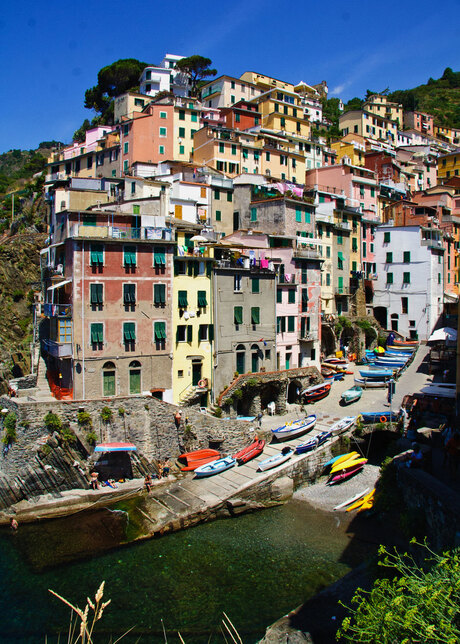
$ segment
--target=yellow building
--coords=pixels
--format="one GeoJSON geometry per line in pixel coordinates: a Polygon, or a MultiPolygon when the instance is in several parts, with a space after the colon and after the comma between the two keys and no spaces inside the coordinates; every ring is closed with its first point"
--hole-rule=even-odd
{"type": "Polygon", "coordinates": [[[265,91],[273,88],[282,89],[291,92],[294,90],[294,85],[290,83],[283,81],[256,72],[248,71],[243,73],[240,77],[240,79],[247,82],[258,86],[265,91]]]}
{"type": "Polygon", "coordinates": [[[301,97],[292,91],[276,89],[272,89],[251,100],[258,106],[258,110],[261,114],[261,127],[276,132],[283,132],[307,139],[309,139],[311,130],[309,118],[304,116],[304,111],[301,101],[301,97]]]}
{"type": "Polygon", "coordinates": [[[397,141],[397,132],[398,130],[396,122],[383,116],[378,116],[370,112],[363,110],[353,110],[342,114],[339,116],[339,127],[342,131],[342,135],[353,134],[357,134],[367,139],[371,139],[380,141],[384,141],[390,144],[395,144],[397,141]]]}
{"type": "Polygon", "coordinates": [[[460,129],[455,129],[455,128],[436,126],[435,124],[434,129],[434,133],[435,137],[441,139],[450,143],[456,145],[460,144],[460,129]]]}
{"type": "Polygon", "coordinates": [[[438,179],[441,180],[460,175],[460,148],[455,151],[438,157],[438,179]]]}
{"type": "Polygon", "coordinates": [[[173,347],[173,401],[180,405],[193,399],[205,408],[209,402],[209,393],[212,387],[214,334],[212,306],[212,275],[213,249],[192,242],[193,232],[185,226],[176,230],[177,252],[174,262],[174,270],[172,316],[174,334],[173,347]]]}
{"type": "Polygon", "coordinates": [[[174,104],[174,153],[174,160],[190,161],[192,159],[194,142],[193,137],[195,133],[199,130],[201,126],[200,122],[201,106],[195,98],[176,98],[174,104]]]}
{"type": "Polygon", "coordinates": [[[331,148],[337,153],[337,163],[341,163],[344,156],[347,157],[351,160],[351,165],[356,166],[364,166],[365,156],[365,138],[358,135],[348,134],[340,140],[331,144],[331,148]]]}
{"type": "Polygon", "coordinates": [[[399,129],[403,127],[403,106],[397,103],[390,102],[387,96],[376,94],[370,97],[369,100],[364,103],[363,108],[366,111],[396,122],[399,129]]]}

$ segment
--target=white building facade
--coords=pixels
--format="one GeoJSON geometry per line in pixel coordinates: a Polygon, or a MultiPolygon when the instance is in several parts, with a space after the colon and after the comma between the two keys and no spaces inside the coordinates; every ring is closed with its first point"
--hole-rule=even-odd
{"type": "Polygon", "coordinates": [[[377,269],[377,278],[374,282],[374,315],[384,328],[393,329],[407,338],[426,341],[435,327],[443,309],[443,293],[444,289],[443,268],[443,258],[444,252],[440,230],[418,226],[396,227],[382,224],[375,231],[375,261],[377,269]]]}

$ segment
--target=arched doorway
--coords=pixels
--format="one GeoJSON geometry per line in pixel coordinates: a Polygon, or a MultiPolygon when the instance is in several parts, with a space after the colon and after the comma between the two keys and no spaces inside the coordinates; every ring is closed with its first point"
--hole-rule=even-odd
{"type": "Polygon", "coordinates": [[[103,397],[110,396],[115,396],[116,392],[116,368],[114,362],[105,362],[102,368],[103,392],[103,397]]]}
{"type": "Polygon", "coordinates": [[[331,327],[329,324],[322,324],[321,329],[321,349],[322,353],[326,356],[334,353],[336,349],[336,343],[335,336],[331,327]]]}
{"type": "Polygon", "coordinates": [[[291,380],[289,383],[287,390],[287,402],[289,403],[293,403],[297,402],[298,398],[298,395],[302,388],[301,383],[297,380],[291,380]]]}
{"type": "Polygon", "coordinates": [[[132,360],[129,365],[129,394],[141,394],[141,363],[136,360],[132,360]]]}
{"type": "Polygon", "coordinates": [[[399,315],[395,313],[391,314],[391,330],[394,331],[398,332],[399,319],[399,315]]]}
{"type": "Polygon", "coordinates": [[[246,350],[244,344],[240,344],[236,346],[236,371],[239,375],[246,373],[245,366],[245,360],[246,350]]]}
{"type": "Polygon", "coordinates": [[[380,326],[384,329],[388,329],[388,321],[387,323],[388,316],[388,312],[386,307],[375,307],[373,311],[375,319],[379,322],[380,326]]]}

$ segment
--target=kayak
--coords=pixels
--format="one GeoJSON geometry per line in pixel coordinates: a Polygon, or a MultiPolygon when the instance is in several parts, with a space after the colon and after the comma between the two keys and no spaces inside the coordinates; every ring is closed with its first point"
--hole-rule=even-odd
{"type": "Polygon", "coordinates": [[[178,461],[187,465],[189,465],[192,461],[201,460],[204,458],[212,457],[214,460],[220,457],[220,453],[216,450],[207,448],[181,454],[177,459],[178,461]]]}
{"type": "Polygon", "coordinates": [[[372,491],[365,495],[361,498],[348,507],[346,511],[349,512],[354,510],[360,508],[363,503],[367,502],[371,499],[373,499],[375,492],[375,487],[372,491]]]}
{"type": "Polygon", "coordinates": [[[354,467],[359,464],[363,464],[367,463],[367,459],[363,457],[358,458],[354,457],[337,465],[335,463],[331,470],[330,474],[332,475],[342,471],[344,471],[354,467]]]}
{"type": "Polygon", "coordinates": [[[265,445],[265,441],[257,438],[252,443],[241,450],[234,455],[233,458],[236,459],[239,465],[246,463],[257,456],[261,454],[263,450],[265,445]]]}
{"type": "MultiPolygon", "coordinates": [[[[354,502],[358,501],[358,503],[362,503],[363,499],[367,493],[369,489],[370,488],[366,488],[365,490],[355,495],[351,498],[344,502],[334,507],[333,510],[338,510],[344,508],[349,505],[354,503],[354,502]]],[[[347,513],[350,509],[351,508],[347,508],[347,513]]]]}
{"type": "Polygon", "coordinates": [[[354,456],[359,457],[359,453],[355,451],[352,452],[340,455],[337,456],[333,458],[324,465],[324,469],[327,469],[326,468],[347,460],[352,456],[354,456]]]}
{"type": "Polygon", "coordinates": [[[362,464],[354,467],[339,474],[337,474],[326,484],[333,485],[339,483],[353,476],[363,469],[364,465],[362,464]]]}

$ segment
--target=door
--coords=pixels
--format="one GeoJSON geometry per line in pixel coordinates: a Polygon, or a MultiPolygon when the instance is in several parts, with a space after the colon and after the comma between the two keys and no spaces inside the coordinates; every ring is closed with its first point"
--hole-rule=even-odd
{"type": "Polygon", "coordinates": [[[259,370],[259,356],[258,351],[253,351],[251,355],[251,362],[252,372],[258,372],[259,370]]]}
{"type": "Polygon", "coordinates": [[[239,230],[240,226],[239,212],[234,212],[233,215],[233,230],[235,231],[239,230]]]}
{"type": "Polygon", "coordinates": [[[245,373],[245,352],[240,351],[236,353],[236,371],[239,373],[237,374],[241,374],[245,373]]]}
{"type": "Polygon", "coordinates": [[[129,388],[130,394],[141,394],[141,369],[130,369],[129,376],[129,388]]]}
{"type": "Polygon", "coordinates": [[[115,371],[103,371],[103,396],[115,396],[115,371]]]}
{"type": "Polygon", "coordinates": [[[290,369],[291,355],[291,353],[286,353],[285,366],[285,370],[290,369]]]}
{"type": "Polygon", "coordinates": [[[193,386],[197,386],[199,381],[201,380],[202,374],[202,363],[200,362],[196,362],[192,363],[192,384],[193,386]]]}

